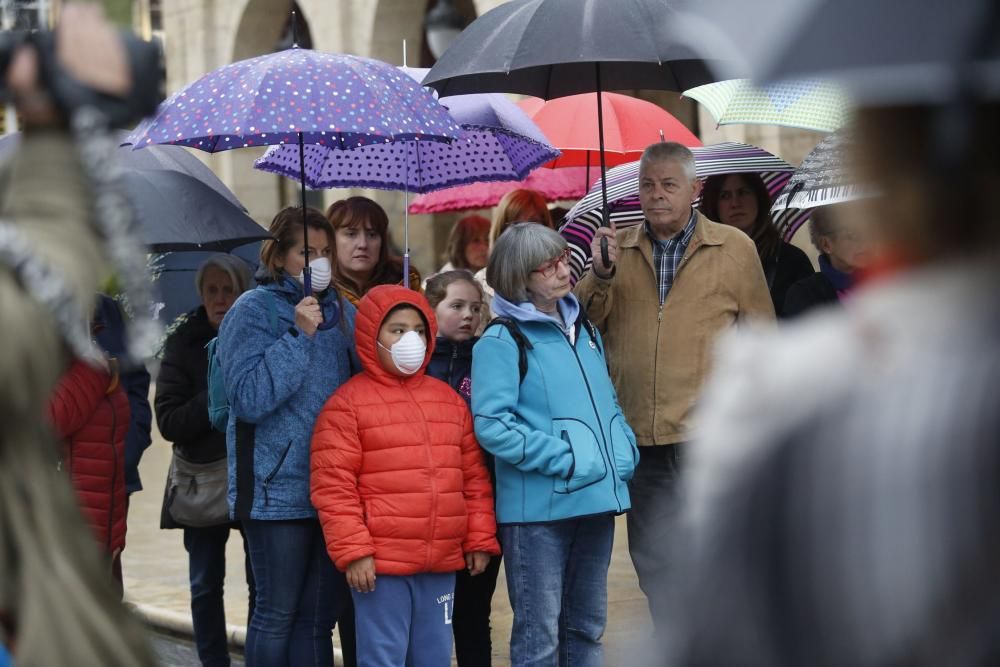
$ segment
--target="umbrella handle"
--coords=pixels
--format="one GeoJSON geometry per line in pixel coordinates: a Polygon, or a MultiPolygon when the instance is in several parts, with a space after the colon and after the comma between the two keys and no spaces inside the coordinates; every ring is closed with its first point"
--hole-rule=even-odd
{"type": "Polygon", "coordinates": [[[334,305],[334,311],[332,317],[326,319],[316,327],[319,331],[324,331],[331,329],[339,323],[341,312],[339,306],[339,294],[338,297],[338,303],[334,305]]]}
{"type": "MultiPolygon", "coordinates": [[[[608,250],[608,241],[607,237],[602,237],[600,243],[602,262],[603,260],[604,267],[611,267],[612,265],[608,250]]],[[[602,221],[601,226],[606,227],[610,227],[610,219],[609,210],[606,204],[602,209],[602,221]]]]}

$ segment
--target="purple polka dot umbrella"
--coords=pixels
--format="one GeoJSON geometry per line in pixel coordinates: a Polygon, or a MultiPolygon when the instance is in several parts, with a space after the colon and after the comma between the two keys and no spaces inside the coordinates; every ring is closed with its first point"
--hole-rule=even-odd
{"type": "MultiPolygon", "coordinates": [[[[155,116],[140,125],[127,139],[136,149],[155,144],[177,144],[212,152],[255,146],[297,143],[303,162],[305,144],[332,146],[343,149],[401,140],[448,142],[462,137],[465,133],[431,94],[400,69],[383,62],[356,56],[295,48],[232,63],[205,75],[165,100],[155,116]]],[[[311,294],[308,261],[305,270],[305,294],[311,294]]],[[[305,184],[302,180],[302,204],[305,209],[305,184]]]]}

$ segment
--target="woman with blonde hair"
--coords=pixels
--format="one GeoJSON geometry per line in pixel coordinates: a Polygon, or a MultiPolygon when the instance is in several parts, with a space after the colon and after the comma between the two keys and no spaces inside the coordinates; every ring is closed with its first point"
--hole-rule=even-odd
{"type": "MultiPolygon", "coordinates": [[[[341,294],[356,306],[371,287],[383,284],[403,284],[403,260],[391,251],[388,235],[389,221],[387,213],[377,202],[363,196],[353,196],[333,203],[327,210],[327,217],[333,228],[333,255],[332,270],[334,283],[341,294]]],[[[413,289],[420,291],[421,280],[419,272],[411,265],[408,285],[413,289]]]]}

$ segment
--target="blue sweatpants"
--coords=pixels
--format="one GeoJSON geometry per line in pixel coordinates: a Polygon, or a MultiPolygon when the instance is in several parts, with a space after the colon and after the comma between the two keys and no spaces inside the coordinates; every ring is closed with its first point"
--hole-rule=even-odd
{"type": "Polygon", "coordinates": [[[357,633],[357,667],[448,667],[451,663],[452,635],[452,616],[454,605],[455,573],[422,573],[408,576],[377,575],[374,592],[367,593],[351,592],[354,601],[357,633]]]}

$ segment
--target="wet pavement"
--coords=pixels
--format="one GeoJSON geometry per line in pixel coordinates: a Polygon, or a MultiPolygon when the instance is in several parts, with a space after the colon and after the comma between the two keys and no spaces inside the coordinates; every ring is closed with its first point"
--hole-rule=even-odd
{"type": "MultiPolygon", "coordinates": [[[[127,544],[123,557],[126,600],[189,616],[187,558],[180,530],[161,530],[159,526],[160,508],[170,455],[170,446],[156,433],[155,426],[153,444],[145,453],[139,468],[145,490],[132,496],[129,514],[127,544]]],[[[605,664],[616,666],[634,664],[636,647],[649,635],[650,626],[645,599],[640,590],[628,555],[624,517],[619,517],[616,527],[615,544],[609,576],[608,626],[605,636],[605,664]]],[[[240,535],[233,530],[227,548],[227,574],[225,590],[226,619],[229,624],[245,626],[247,614],[247,592],[244,571],[244,557],[240,535]]],[[[509,640],[512,617],[502,569],[493,603],[492,621],[494,665],[509,664],[509,640]]],[[[191,645],[157,634],[157,650],[166,666],[197,665],[191,645]]]]}

